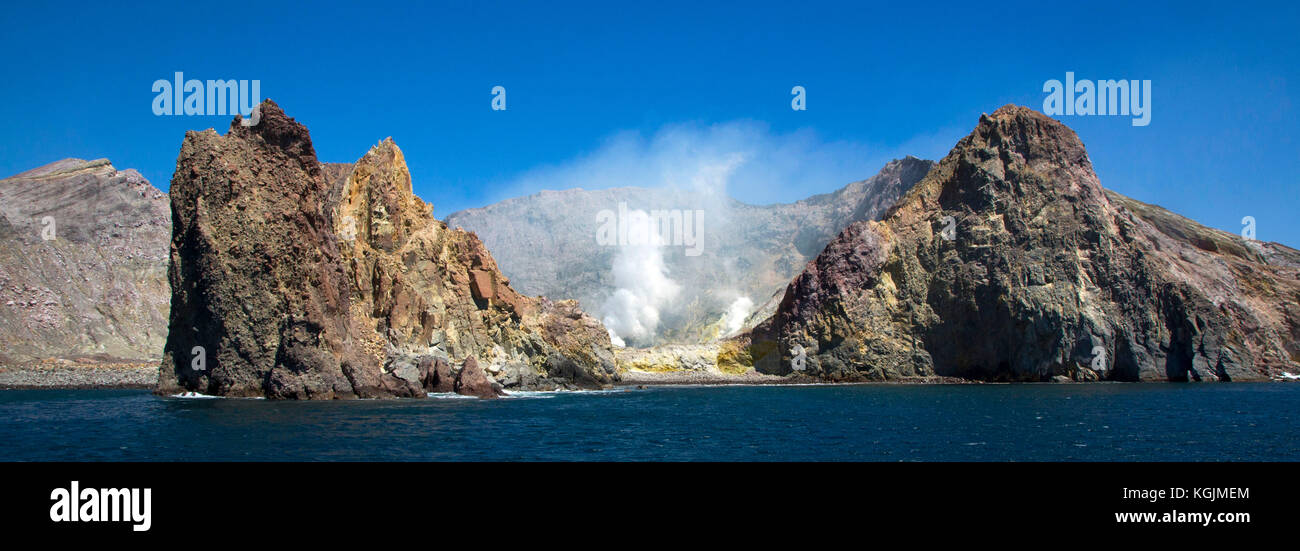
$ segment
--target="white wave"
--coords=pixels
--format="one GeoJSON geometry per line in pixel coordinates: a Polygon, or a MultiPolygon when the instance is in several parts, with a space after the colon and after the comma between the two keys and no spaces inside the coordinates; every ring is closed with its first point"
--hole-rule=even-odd
{"type": "Polygon", "coordinates": [[[506,397],[513,398],[551,398],[562,394],[585,395],[596,395],[611,394],[631,391],[632,389],[616,388],[614,389],[588,390],[572,390],[560,389],[544,391],[532,391],[516,390],[506,391],[506,397]]]}
{"type": "Polygon", "coordinates": [[[444,393],[427,393],[426,396],[432,399],[479,399],[475,396],[463,395],[452,392],[448,392],[444,393]]]}
{"type": "Polygon", "coordinates": [[[557,394],[556,392],[546,391],[505,391],[505,395],[501,398],[515,399],[538,398],[554,398],[557,394]]]}
{"type": "Polygon", "coordinates": [[[173,398],[192,399],[220,399],[225,397],[205,394],[191,391],[170,395],[173,398]]]}

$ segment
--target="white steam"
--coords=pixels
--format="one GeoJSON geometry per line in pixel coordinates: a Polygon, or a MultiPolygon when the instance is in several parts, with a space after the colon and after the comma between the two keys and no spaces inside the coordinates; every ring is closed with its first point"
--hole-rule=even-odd
{"type": "Polygon", "coordinates": [[[723,322],[726,330],[722,336],[729,336],[738,332],[742,329],[745,320],[753,310],[754,304],[750,297],[742,296],[734,300],[728,308],[723,317],[723,322]]]}
{"type": "MultiPolygon", "coordinates": [[[[680,285],[669,278],[667,268],[664,263],[662,243],[657,235],[651,235],[647,243],[622,246],[613,261],[612,273],[616,290],[605,302],[602,308],[604,315],[603,322],[610,334],[611,340],[616,346],[625,346],[625,341],[652,343],[658,331],[661,310],[675,298],[681,289],[680,285]]],[[[641,216],[645,216],[644,211],[635,211],[641,216]]]]}
{"type": "MultiPolygon", "coordinates": [[[[681,243],[667,243],[663,241],[664,233],[650,227],[651,216],[643,210],[630,211],[628,227],[645,229],[638,233],[642,239],[634,239],[629,243],[621,245],[612,263],[612,274],[616,290],[602,305],[603,321],[614,345],[622,347],[629,341],[643,345],[653,344],[656,339],[662,312],[676,299],[683,286],[670,278],[664,259],[665,247],[681,243]]],[[[695,163],[689,166],[664,167],[662,186],[681,187],[687,186],[701,194],[722,195],[732,173],[745,162],[745,153],[731,152],[713,157],[695,159],[695,163]]],[[[717,222],[725,217],[715,210],[711,219],[717,222]]],[[[705,220],[696,220],[696,228],[700,229],[705,220]]],[[[744,322],[742,317],[736,324],[744,322]]]]}
{"type": "MultiPolygon", "coordinates": [[[[763,122],[738,121],[715,124],[669,124],[650,134],[638,132],[616,133],[587,154],[553,165],[539,166],[495,188],[498,200],[546,191],[579,188],[591,190],[625,187],[665,190],[663,204],[627,205],[633,209],[679,209],[685,216],[702,211],[704,243],[701,251],[679,244],[621,244],[612,254],[609,294],[599,293],[588,298],[602,305],[598,310],[615,346],[647,346],[655,344],[661,329],[690,318],[690,308],[712,308],[715,313],[724,303],[713,302],[737,296],[724,311],[724,327],[729,334],[739,331],[754,305],[748,297],[747,267],[736,267],[737,259],[723,255],[719,238],[745,213],[734,209],[729,197],[751,205],[797,201],[873,175],[888,161],[908,154],[941,157],[965,128],[917,137],[902,143],[876,144],[826,139],[810,129],[779,133],[763,122]]],[[[617,204],[590,205],[591,210],[616,209],[617,204]]]]}

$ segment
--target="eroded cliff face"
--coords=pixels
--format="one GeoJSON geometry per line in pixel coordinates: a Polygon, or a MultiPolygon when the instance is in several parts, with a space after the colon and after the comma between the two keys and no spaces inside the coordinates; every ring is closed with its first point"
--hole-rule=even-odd
{"type": "Polygon", "coordinates": [[[325,205],[328,189],[306,129],[267,102],[259,125],[245,128],[236,120],[224,137],[211,130],[186,133],[170,189],[173,220],[169,275],[172,294],[169,328],[159,379],[159,392],[195,391],[224,396],[265,396],[281,398],[326,398],[393,395],[380,382],[379,366],[367,363],[360,352],[348,318],[350,291],[325,205]]]}
{"type": "Polygon", "coordinates": [[[848,226],[788,287],[776,313],[743,338],[759,371],[784,374],[799,366],[809,374],[831,380],[873,380],[938,375],[988,380],[1258,380],[1297,366],[1296,328],[1300,323],[1300,283],[1292,250],[1279,245],[1253,243],[1103,190],[1074,131],[1027,107],[1007,106],[981,118],[977,128],[899,202],[881,222],[861,221],[848,226]],[[803,348],[806,361],[800,366],[797,347],[803,348]]]}
{"type": "Polygon", "coordinates": [[[389,139],[374,147],[337,183],[339,199],[333,210],[334,229],[343,244],[342,255],[353,292],[351,316],[362,332],[369,352],[379,357],[397,353],[408,356],[430,355],[446,358],[478,357],[488,373],[505,387],[601,386],[613,382],[615,370],[608,334],[599,322],[582,312],[573,301],[553,302],[545,298],[525,297],[514,290],[476,234],[450,229],[432,216],[432,207],[413,195],[410,176],[400,149],[389,139]]]}
{"type": "Polygon", "coordinates": [[[224,137],[211,131],[187,133],[172,182],[171,317],[158,392],[197,391],[217,395],[286,398],[419,397],[446,386],[479,396],[498,395],[503,387],[536,388],[603,385],[612,382],[615,370],[607,332],[573,303],[523,297],[513,291],[475,235],[448,229],[430,215],[431,208],[412,194],[410,177],[398,147],[386,140],[350,167],[318,163],[307,130],[267,100],[258,125],[245,128],[237,119],[224,137]]]}
{"type": "Polygon", "coordinates": [[[169,232],[168,197],[134,170],[118,170],[107,160],[67,159],[0,180],[0,344],[0,364],[22,364],[52,358],[103,361],[155,362],[164,340],[168,306],[166,249],[169,232]]]}

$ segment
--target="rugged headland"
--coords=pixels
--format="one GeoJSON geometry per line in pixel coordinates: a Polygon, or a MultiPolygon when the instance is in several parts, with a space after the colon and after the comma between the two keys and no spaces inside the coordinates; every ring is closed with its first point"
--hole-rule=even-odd
{"type": "Polygon", "coordinates": [[[170,190],[173,219],[169,275],[172,291],[169,329],[157,391],[164,394],[193,391],[214,395],[309,399],[393,397],[421,397],[432,391],[453,391],[484,397],[498,396],[504,388],[590,388],[611,384],[617,377],[610,341],[603,327],[571,303],[528,297],[515,293],[475,234],[449,229],[431,216],[431,207],[412,194],[410,177],[399,149],[390,141],[381,142],[351,167],[320,164],[307,130],[268,99],[256,126],[243,126],[237,117],[224,137],[211,130],[186,133],[170,190]]]}
{"type": "Polygon", "coordinates": [[[735,342],[745,362],[765,373],[785,374],[797,371],[830,381],[891,380],[939,375],[979,380],[1014,381],[1263,380],[1298,371],[1300,354],[1300,252],[1276,244],[1248,241],[1102,189],[1079,137],[1061,123],[1025,107],[1007,106],[981,118],[977,127],[879,222],[861,220],[848,226],[788,287],[775,314],[735,342]]]}

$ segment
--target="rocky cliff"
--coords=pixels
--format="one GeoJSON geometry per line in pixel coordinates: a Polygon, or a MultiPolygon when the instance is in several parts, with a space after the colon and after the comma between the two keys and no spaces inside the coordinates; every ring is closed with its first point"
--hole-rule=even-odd
{"type": "MultiPolygon", "coordinates": [[[[787,284],[839,231],[855,220],[876,219],[931,169],[933,162],[909,157],[890,162],[870,179],[852,183],[836,191],[787,204],[753,206],[710,190],[623,188],[552,191],[506,200],[486,207],[455,212],[445,219],[451,227],[462,227],[477,233],[494,253],[503,270],[523,293],[577,298],[585,309],[603,315],[607,299],[626,282],[617,281],[614,267],[621,248],[597,243],[598,212],[617,212],[620,205],[649,212],[657,210],[702,211],[703,239],[698,256],[687,255],[685,247],[664,247],[661,257],[668,285],[675,285],[679,291],[662,306],[655,336],[628,344],[697,343],[728,335],[726,315],[738,315],[740,322],[787,284]],[[750,310],[727,314],[741,297],[749,299],[750,310]]],[[[743,181],[732,186],[743,193],[743,181]]]]}
{"type": "Polygon", "coordinates": [[[474,234],[449,229],[431,216],[431,207],[412,194],[410,177],[399,149],[390,141],[382,142],[353,165],[319,164],[307,130],[267,100],[257,126],[241,126],[238,117],[224,137],[211,130],[186,133],[172,183],[171,315],[158,392],[197,391],[216,395],[285,398],[421,397],[428,391],[448,389],[485,397],[498,395],[503,388],[593,387],[608,384],[616,377],[609,339],[602,326],[575,306],[517,294],[474,234]]]}
{"type": "Polygon", "coordinates": [[[874,380],[936,375],[988,380],[1245,380],[1269,378],[1284,369],[1296,373],[1300,338],[1300,286],[1294,249],[1246,240],[1103,190],[1079,137],[1061,123],[1025,107],[1007,106],[981,118],[977,127],[879,222],[857,221],[844,230],[790,283],[775,314],[742,338],[758,371],[783,374],[798,370],[829,380],[874,380]]]}
{"type": "Polygon", "coordinates": [[[20,364],[49,358],[106,361],[156,361],[164,341],[168,306],[166,247],[170,223],[166,196],[132,169],[119,171],[106,159],[95,160],[67,159],[0,180],[0,344],[0,364],[20,364]]]}

